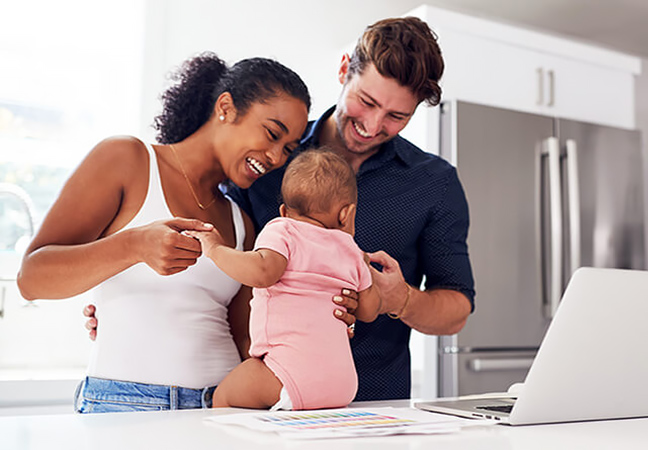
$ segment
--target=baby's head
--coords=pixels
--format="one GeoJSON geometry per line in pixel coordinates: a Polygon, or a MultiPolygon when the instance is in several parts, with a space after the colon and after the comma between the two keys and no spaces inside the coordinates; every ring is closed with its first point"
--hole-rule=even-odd
{"type": "Polygon", "coordinates": [[[281,192],[283,198],[282,215],[298,219],[311,219],[320,223],[327,228],[346,229],[353,234],[352,228],[355,215],[355,206],[357,202],[357,188],[355,174],[350,166],[343,158],[332,151],[324,148],[319,148],[305,151],[296,156],[287,167],[283,180],[281,192]]]}

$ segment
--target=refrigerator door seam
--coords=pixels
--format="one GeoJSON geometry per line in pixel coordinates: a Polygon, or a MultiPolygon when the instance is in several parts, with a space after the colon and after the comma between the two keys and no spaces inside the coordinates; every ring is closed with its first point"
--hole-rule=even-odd
{"type": "Polygon", "coordinates": [[[566,148],[567,173],[569,208],[570,251],[570,277],[580,266],[581,247],[580,200],[579,180],[578,167],[578,155],[577,142],[572,139],[567,139],[565,144],[566,148]]]}

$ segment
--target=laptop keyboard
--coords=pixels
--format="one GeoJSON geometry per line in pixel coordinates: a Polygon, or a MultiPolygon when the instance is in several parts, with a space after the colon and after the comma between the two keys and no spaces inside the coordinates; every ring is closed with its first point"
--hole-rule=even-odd
{"type": "Polygon", "coordinates": [[[491,411],[506,413],[510,413],[512,410],[513,405],[509,405],[487,406],[480,406],[476,407],[477,409],[491,411]]]}

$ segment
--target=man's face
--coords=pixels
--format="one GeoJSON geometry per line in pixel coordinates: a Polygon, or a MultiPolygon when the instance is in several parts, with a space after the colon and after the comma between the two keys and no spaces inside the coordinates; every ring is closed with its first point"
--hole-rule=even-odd
{"type": "Polygon", "coordinates": [[[379,73],[373,65],[367,66],[362,74],[348,75],[348,57],[344,57],[340,67],[339,78],[343,85],[343,89],[338,102],[335,113],[335,120],[338,134],[349,152],[358,155],[364,154],[377,150],[380,145],[393,138],[407,125],[419,102],[409,88],[401,86],[395,79],[385,77],[379,73]]]}

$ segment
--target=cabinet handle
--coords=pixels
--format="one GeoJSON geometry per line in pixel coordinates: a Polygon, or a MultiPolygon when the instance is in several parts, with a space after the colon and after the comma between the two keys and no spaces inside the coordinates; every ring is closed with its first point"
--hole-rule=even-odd
{"type": "Polygon", "coordinates": [[[549,93],[549,99],[547,105],[551,107],[555,105],[555,75],[553,70],[548,70],[547,75],[548,75],[549,93]]]}
{"type": "Polygon", "coordinates": [[[537,77],[537,87],[538,85],[537,94],[537,99],[536,104],[540,106],[544,104],[544,73],[543,69],[540,67],[536,69],[537,77]]]}
{"type": "Polygon", "coordinates": [[[469,369],[475,372],[497,371],[520,370],[529,370],[533,362],[533,358],[520,358],[498,359],[485,359],[477,358],[470,361],[468,365],[469,369]]]}

